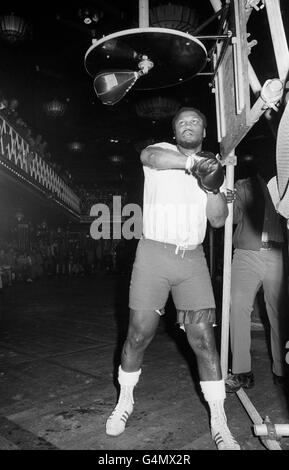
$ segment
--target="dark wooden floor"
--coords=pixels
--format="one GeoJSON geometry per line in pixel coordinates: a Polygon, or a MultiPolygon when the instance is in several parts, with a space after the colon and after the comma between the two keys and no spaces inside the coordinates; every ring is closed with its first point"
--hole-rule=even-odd
{"type": "MultiPolygon", "coordinates": [[[[141,379],[135,391],[135,410],[128,423],[126,432],[117,438],[110,438],[104,433],[106,419],[116,403],[115,371],[118,364],[120,347],[126,332],[128,279],[124,277],[99,274],[89,278],[50,278],[32,283],[23,283],[8,287],[0,294],[1,316],[0,345],[0,449],[125,450],[176,450],[185,449],[216,450],[209,433],[208,413],[200,395],[194,357],[188,346],[184,333],[174,326],[174,317],[169,314],[161,320],[157,334],[146,353],[141,379]]],[[[289,423],[288,399],[280,389],[273,386],[264,330],[252,331],[253,367],[256,378],[256,386],[247,393],[262,416],[268,415],[273,423],[289,423]]],[[[251,422],[236,395],[228,395],[225,404],[229,425],[244,450],[266,450],[254,435],[251,422]]],[[[282,448],[289,450],[289,437],[281,441],[282,448]]]]}

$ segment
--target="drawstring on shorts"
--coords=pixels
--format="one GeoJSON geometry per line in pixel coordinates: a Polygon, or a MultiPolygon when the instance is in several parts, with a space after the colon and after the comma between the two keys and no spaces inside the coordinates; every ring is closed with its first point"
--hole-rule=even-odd
{"type": "Polygon", "coordinates": [[[178,254],[181,249],[182,253],[181,257],[184,258],[185,250],[186,252],[186,247],[179,245],[176,246],[175,254],[178,255],[178,254]]]}

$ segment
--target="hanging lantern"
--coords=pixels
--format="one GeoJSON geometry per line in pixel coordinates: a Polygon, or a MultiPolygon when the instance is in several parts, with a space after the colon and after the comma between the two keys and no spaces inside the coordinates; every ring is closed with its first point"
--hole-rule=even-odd
{"type": "Polygon", "coordinates": [[[180,103],[177,101],[169,98],[159,97],[155,97],[142,101],[136,104],[136,111],[138,115],[143,118],[147,118],[153,120],[159,120],[163,119],[170,118],[175,115],[175,114],[180,107],[180,103]]]}
{"type": "Polygon", "coordinates": [[[174,5],[169,3],[169,4],[157,6],[157,7],[150,9],[149,22],[150,20],[150,27],[159,27],[179,30],[187,33],[192,34],[199,24],[199,20],[196,11],[182,5],[174,5]]]}
{"type": "Polygon", "coordinates": [[[18,224],[19,223],[24,219],[24,215],[21,209],[18,209],[15,214],[15,216],[17,220],[18,224]]]}
{"type": "Polygon", "coordinates": [[[113,155],[109,157],[110,161],[115,165],[120,165],[123,161],[123,157],[119,155],[113,155]]]}
{"type": "Polygon", "coordinates": [[[53,99],[53,100],[49,102],[44,105],[44,109],[47,115],[51,117],[59,117],[63,115],[65,111],[66,107],[66,105],[60,101],[56,99],[53,99]]]}
{"type": "Polygon", "coordinates": [[[23,18],[16,16],[12,13],[9,15],[4,15],[0,17],[0,37],[6,41],[12,44],[23,40],[25,37],[28,30],[28,26],[27,22],[23,18]]]}
{"type": "Polygon", "coordinates": [[[68,142],[68,147],[70,151],[77,153],[81,152],[84,149],[85,145],[81,142],[78,141],[68,142]]]}

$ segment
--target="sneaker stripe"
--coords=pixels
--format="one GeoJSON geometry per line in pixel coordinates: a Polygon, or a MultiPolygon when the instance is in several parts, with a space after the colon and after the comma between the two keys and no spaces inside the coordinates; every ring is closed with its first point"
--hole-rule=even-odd
{"type": "Polygon", "coordinates": [[[133,407],[131,403],[125,403],[119,402],[112,412],[107,420],[106,427],[106,434],[113,436],[117,436],[121,434],[125,429],[127,421],[133,410],[133,407]]]}
{"type": "Polygon", "coordinates": [[[228,449],[226,450],[233,449],[231,450],[238,449],[239,451],[240,447],[239,444],[237,442],[233,437],[231,434],[225,437],[225,440],[224,438],[220,432],[217,432],[213,437],[214,440],[219,450],[223,450],[228,449]],[[227,441],[226,442],[226,437],[227,437],[227,441]]]}
{"type": "Polygon", "coordinates": [[[219,443],[224,442],[222,436],[218,433],[217,433],[214,438],[214,439],[217,444],[221,444],[219,443]]]}
{"type": "Polygon", "coordinates": [[[125,424],[129,416],[127,412],[125,412],[120,419],[121,419],[125,424]]]}

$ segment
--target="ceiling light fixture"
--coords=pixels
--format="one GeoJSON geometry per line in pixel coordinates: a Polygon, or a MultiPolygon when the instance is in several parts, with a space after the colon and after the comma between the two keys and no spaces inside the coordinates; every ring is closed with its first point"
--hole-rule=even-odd
{"type": "Polygon", "coordinates": [[[180,104],[177,100],[165,97],[157,96],[159,97],[148,98],[150,99],[143,100],[136,104],[136,111],[137,115],[143,118],[152,119],[153,121],[165,119],[170,118],[175,115],[176,111],[180,108],[180,104]]]}
{"type": "Polygon", "coordinates": [[[22,41],[26,36],[28,29],[28,23],[22,18],[11,13],[12,14],[0,16],[0,37],[6,41],[12,44],[22,41]]]}
{"type": "Polygon", "coordinates": [[[17,209],[17,212],[16,210],[15,216],[19,224],[24,218],[24,214],[22,210],[23,209],[17,209]]]}
{"type": "Polygon", "coordinates": [[[158,27],[169,28],[179,30],[188,33],[192,34],[197,27],[199,23],[199,19],[196,13],[196,10],[191,9],[186,6],[182,5],[175,5],[170,3],[165,5],[160,5],[154,8],[150,9],[149,15],[151,27],[158,27]]]}
{"type": "Polygon", "coordinates": [[[68,143],[68,147],[70,151],[77,153],[77,152],[81,152],[84,148],[84,144],[81,142],[77,141],[73,141],[73,142],[68,143]]]}
{"type": "Polygon", "coordinates": [[[113,155],[109,157],[109,160],[115,165],[120,165],[123,161],[123,157],[119,155],[113,155]]]}
{"type": "Polygon", "coordinates": [[[66,105],[57,99],[53,99],[53,100],[44,104],[44,110],[48,116],[53,117],[59,117],[63,115],[65,111],[66,107],[66,105]]]}

